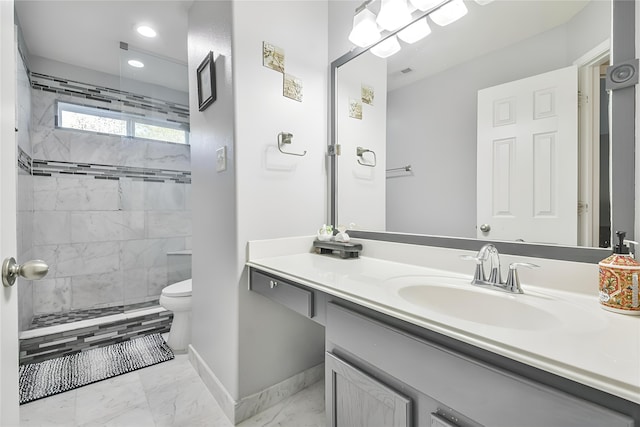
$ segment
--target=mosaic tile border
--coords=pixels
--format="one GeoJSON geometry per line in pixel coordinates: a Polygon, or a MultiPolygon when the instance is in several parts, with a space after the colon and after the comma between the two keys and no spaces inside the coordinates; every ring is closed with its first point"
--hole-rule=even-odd
{"type": "Polygon", "coordinates": [[[157,333],[169,333],[173,316],[172,312],[165,310],[163,311],[122,320],[114,321],[92,326],[36,337],[20,340],[20,349],[19,364],[34,363],[95,348],[129,340],[141,336],[157,333]]]}
{"type": "Polygon", "coordinates": [[[28,174],[32,175],[32,159],[19,145],[18,148],[18,167],[24,171],[28,174]]]}
{"type": "Polygon", "coordinates": [[[82,320],[93,319],[101,317],[124,313],[133,310],[138,310],[144,308],[154,307],[159,305],[159,300],[157,299],[139,303],[122,305],[91,309],[81,309],[71,310],[63,312],[34,315],[30,325],[29,330],[46,327],[71,323],[82,320]]]}
{"type": "MultiPolygon", "coordinates": [[[[72,80],[34,72],[29,72],[32,89],[70,96],[101,103],[101,107],[108,111],[131,113],[141,116],[147,116],[141,112],[155,113],[154,118],[159,113],[165,116],[166,121],[178,123],[189,126],[189,107],[185,105],[116,89],[97,86],[72,80]]],[[[89,106],[95,107],[95,104],[82,104],[89,106]]]]}
{"type": "Polygon", "coordinates": [[[40,160],[41,159],[33,159],[32,164],[32,175],[37,176],[53,176],[76,175],[92,176],[96,179],[103,179],[118,180],[121,178],[130,178],[134,180],[153,182],[170,182],[186,184],[191,184],[191,172],[187,171],[122,166],[98,164],[40,160]]]}

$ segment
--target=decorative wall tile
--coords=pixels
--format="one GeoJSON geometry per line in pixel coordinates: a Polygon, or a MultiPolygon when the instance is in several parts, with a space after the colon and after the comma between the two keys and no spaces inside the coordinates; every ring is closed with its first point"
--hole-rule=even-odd
{"type": "MultiPolygon", "coordinates": [[[[144,314],[127,319],[114,322],[106,320],[102,325],[75,329],[67,332],[53,334],[20,340],[20,364],[34,363],[53,358],[111,344],[154,333],[165,333],[169,331],[173,316],[171,312],[164,310],[159,312],[144,314]],[[57,345],[53,345],[56,341],[61,342],[57,345]]],[[[34,327],[74,322],[73,321],[111,315],[123,312],[128,307],[122,306],[93,310],[73,311],[57,315],[39,316],[34,319],[34,327]]],[[[149,304],[140,304],[140,308],[149,304]]]]}
{"type": "Polygon", "coordinates": [[[152,117],[162,116],[173,122],[189,124],[189,106],[173,102],[150,97],[116,89],[106,88],[75,81],[31,72],[31,85],[33,89],[57,94],[59,96],[66,96],[74,99],[76,103],[85,105],[98,106],[111,111],[131,111],[140,114],[141,110],[146,115],[152,117]]]}
{"type": "Polygon", "coordinates": [[[285,73],[283,76],[283,94],[284,96],[297,101],[302,102],[303,94],[303,84],[301,79],[294,76],[290,74],[285,73]]]}
{"type": "Polygon", "coordinates": [[[285,69],[285,53],[283,49],[270,43],[265,41],[263,44],[263,65],[274,70],[279,72],[284,73],[285,69]]]}

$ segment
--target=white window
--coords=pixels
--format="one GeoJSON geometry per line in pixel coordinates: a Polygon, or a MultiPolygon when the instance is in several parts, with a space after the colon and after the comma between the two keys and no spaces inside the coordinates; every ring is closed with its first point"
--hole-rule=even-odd
{"type": "Polygon", "coordinates": [[[57,102],[57,127],[109,134],[113,135],[162,141],[175,143],[188,144],[188,129],[186,125],[138,117],[124,113],[115,112],[94,107],[84,106],[62,102],[57,102]]]}

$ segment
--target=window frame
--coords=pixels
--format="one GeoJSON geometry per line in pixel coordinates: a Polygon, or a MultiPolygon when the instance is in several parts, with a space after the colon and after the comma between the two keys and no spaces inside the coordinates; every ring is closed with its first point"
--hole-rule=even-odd
{"type": "Polygon", "coordinates": [[[93,106],[84,105],[60,100],[56,100],[55,111],[55,128],[67,130],[114,136],[119,137],[166,143],[185,145],[190,145],[189,140],[189,126],[185,124],[156,119],[118,111],[109,110],[93,106]],[[61,116],[63,111],[100,117],[122,120],[126,122],[126,135],[122,135],[114,133],[100,132],[63,126],[61,124],[61,116]],[[185,136],[185,142],[179,142],[140,137],[135,135],[135,127],[136,123],[183,131],[185,136]]]}

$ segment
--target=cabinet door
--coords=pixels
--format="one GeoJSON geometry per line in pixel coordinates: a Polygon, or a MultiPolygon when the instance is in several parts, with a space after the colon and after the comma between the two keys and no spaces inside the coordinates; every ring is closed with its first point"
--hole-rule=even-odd
{"type": "Polygon", "coordinates": [[[368,427],[373,426],[396,427],[406,427],[411,426],[411,400],[391,389],[353,366],[330,353],[326,353],[325,359],[327,375],[327,412],[330,418],[330,426],[335,427],[368,427]]]}

